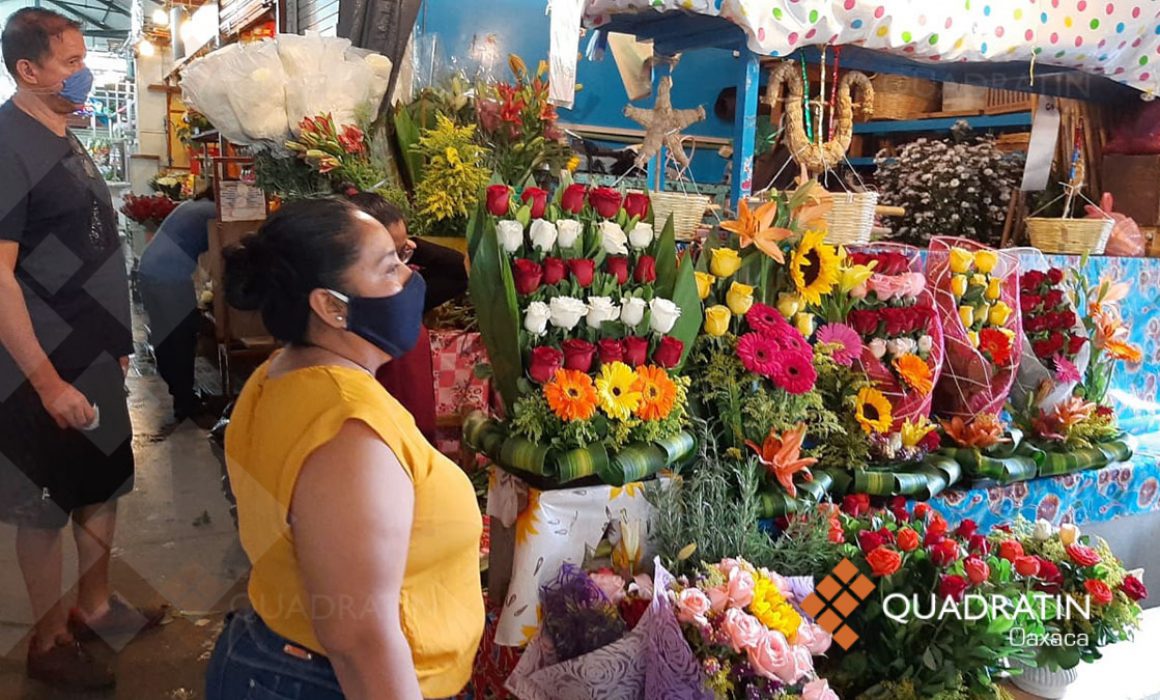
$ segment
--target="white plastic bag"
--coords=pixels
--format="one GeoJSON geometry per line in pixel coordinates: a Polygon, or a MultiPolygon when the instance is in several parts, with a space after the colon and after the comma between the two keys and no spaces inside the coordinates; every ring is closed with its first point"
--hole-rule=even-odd
{"type": "Polygon", "coordinates": [[[246,135],[254,140],[266,140],[279,143],[285,139],[288,133],[286,106],[286,77],[276,43],[271,40],[264,40],[256,44],[244,45],[241,51],[232,53],[222,72],[222,81],[229,84],[229,101],[246,135]]]}
{"type": "Polygon", "coordinates": [[[239,44],[231,44],[192,62],[183,70],[182,81],[183,99],[187,104],[206,116],[223,137],[232,142],[240,144],[249,144],[250,140],[245,134],[229,100],[230,85],[221,78],[220,70],[231,54],[242,50],[239,44]]]}

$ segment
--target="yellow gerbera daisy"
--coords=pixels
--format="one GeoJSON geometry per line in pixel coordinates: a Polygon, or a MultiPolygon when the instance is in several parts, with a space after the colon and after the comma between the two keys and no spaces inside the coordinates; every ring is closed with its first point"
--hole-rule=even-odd
{"type": "Polygon", "coordinates": [[[863,387],[856,396],[855,415],[856,419],[866,433],[876,432],[884,434],[890,431],[893,422],[892,407],[888,399],[879,391],[871,387],[863,387]]]}
{"type": "Polygon", "coordinates": [[[652,366],[643,366],[637,369],[637,375],[640,383],[641,401],[635,412],[638,417],[644,420],[661,420],[669,416],[674,407],[677,397],[677,386],[663,368],[652,366]]]}
{"type": "Polygon", "coordinates": [[[824,243],[825,232],[814,230],[805,233],[794,252],[790,262],[790,274],[800,296],[808,303],[816,305],[821,303],[821,297],[830,293],[841,277],[840,260],[837,250],[834,246],[824,243]]]}
{"type": "Polygon", "coordinates": [[[636,372],[623,362],[614,362],[602,366],[600,373],[595,382],[601,408],[610,417],[620,420],[627,420],[638,407],[642,399],[641,388],[636,372]]]}

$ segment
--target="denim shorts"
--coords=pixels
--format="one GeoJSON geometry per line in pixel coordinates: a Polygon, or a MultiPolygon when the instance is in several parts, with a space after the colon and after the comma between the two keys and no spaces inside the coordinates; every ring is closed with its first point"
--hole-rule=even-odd
{"type": "Polygon", "coordinates": [[[342,700],[344,696],[329,660],[318,654],[311,654],[271,630],[254,611],[250,610],[230,614],[215,647],[207,672],[206,685],[206,700],[342,700]]]}

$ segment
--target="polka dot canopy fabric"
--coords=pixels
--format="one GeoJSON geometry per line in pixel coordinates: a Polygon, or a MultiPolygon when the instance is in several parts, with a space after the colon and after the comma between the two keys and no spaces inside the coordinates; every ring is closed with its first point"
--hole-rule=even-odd
{"type": "Polygon", "coordinates": [[[587,24],[596,27],[607,22],[613,13],[646,10],[679,10],[724,17],[743,28],[751,50],[762,55],[787,55],[803,45],[852,44],[926,61],[1025,61],[1035,57],[1036,62],[1067,67],[1107,77],[1151,94],[1160,93],[1160,2],[1145,0],[1090,1],[1086,0],[950,0],[934,3],[917,3],[906,0],[589,0],[586,7],[587,24]]]}

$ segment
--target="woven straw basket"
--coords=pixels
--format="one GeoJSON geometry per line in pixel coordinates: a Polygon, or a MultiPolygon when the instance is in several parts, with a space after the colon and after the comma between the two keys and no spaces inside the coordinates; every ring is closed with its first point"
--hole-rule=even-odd
{"type": "Polygon", "coordinates": [[[1025,220],[1031,243],[1035,247],[1046,253],[1077,254],[1088,253],[1098,255],[1103,254],[1114,225],[1113,219],[1077,219],[1030,217],[1025,220]]]}
{"type": "Polygon", "coordinates": [[[834,244],[853,245],[865,244],[870,241],[876,207],[878,200],[878,192],[865,192],[863,193],[831,193],[832,207],[827,216],[828,228],[826,242],[834,244]]]}
{"type": "Polygon", "coordinates": [[[925,114],[938,111],[941,107],[941,84],[932,81],[893,74],[879,73],[872,78],[874,93],[874,118],[878,119],[901,120],[912,119],[925,114]]]}
{"type": "Polygon", "coordinates": [[[658,231],[662,228],[671,214],[673,219],[675,237],[679,240],[691,240],[703,221],[704,215],[710,204],[710,196],[668,192],[650,192],[650,198],[658,231]]]}

